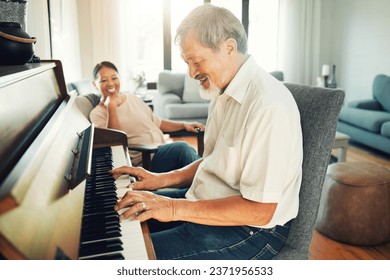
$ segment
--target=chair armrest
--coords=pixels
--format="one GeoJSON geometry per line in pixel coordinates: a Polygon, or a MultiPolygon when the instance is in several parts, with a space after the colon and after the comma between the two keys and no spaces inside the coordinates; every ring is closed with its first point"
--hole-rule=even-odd
{"type": "Polygon", "coordinates": [[[383,109],[379,102],[373,99],[369,99],[365,100],[362,100],[352,101],[348,103],[348,106],[354,108],[364,109],[371,110],[376,110],[378,111],[383,110],[383,109]]]}
{"type": "Polygon", "coordinates": [[[158,148],[157,146],[153,145],[140,145],[136,146],[128,146],[128,149],[131,150],[136,151],[153,153],[157,152],[158,148]]]}
{"type": "Polygon", "coordinates": [[[204,147],[204,131],[200,130],[199,132],[193,132],[182,129],[183,130],[180,130],[172,132],[163,132],[170,135],[170,137],[180,137],[193,136],[197,136],[197,147],[199,156],[201,156],[203,155],[204,147]]]}
{"type": "Polygon", "coordinates": [[[151,170],[151,154],[156,153],[158,149],[158,147],[153,145],[140,145],[138,146],[128,146],[128,149],[132,151],[137,151],[141,152],[142,158],[142,166],[147,170],[151,170]]]}

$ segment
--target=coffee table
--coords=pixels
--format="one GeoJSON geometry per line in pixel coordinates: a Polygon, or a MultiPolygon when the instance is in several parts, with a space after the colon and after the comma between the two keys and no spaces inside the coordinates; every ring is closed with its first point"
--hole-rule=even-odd
{"type": "Polygon", "coordinates": [[[346,159],[347,149],[349,146],[349,142],[350,136],[340,132],[336,132],[335,139],[333,146],[333,149],[338,149],[338,162],[344,162],[346,159]]]}

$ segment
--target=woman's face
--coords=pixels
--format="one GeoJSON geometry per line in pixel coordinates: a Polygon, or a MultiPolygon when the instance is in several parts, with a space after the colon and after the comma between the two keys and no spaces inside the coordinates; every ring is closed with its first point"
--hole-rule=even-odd
{"type": "Polygon", "coordinates": [[[99,71],[98,77],[94,82],[96,87],[101,93],[104,97],[110,96],[119,95],[120,91],[120,80],[119,75],[116,71],[111,68],[103,66],[99,71]]]}

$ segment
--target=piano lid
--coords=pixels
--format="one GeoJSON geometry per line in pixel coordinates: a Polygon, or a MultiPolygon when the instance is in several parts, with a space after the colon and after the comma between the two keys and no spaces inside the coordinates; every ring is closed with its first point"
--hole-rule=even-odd
{"type": "Polygon", "coordinates": [[[25,191],[18,192],[18,195],[12,195],[13,188],[18,177],[18,173],[24,166],[23,162],[26,162],[33,157],[33,152],[25,153],[42,132],[52,118],[61,107],[61,105],[69,99],[63,75],[62,66],[60,61],[45,61],[41,63],[28,63],[24,65],[10,66],[0,66],[0,157],[1,161],[0,166],[0,213],[6,211],[19,204],[24,197],[25,191]]]}

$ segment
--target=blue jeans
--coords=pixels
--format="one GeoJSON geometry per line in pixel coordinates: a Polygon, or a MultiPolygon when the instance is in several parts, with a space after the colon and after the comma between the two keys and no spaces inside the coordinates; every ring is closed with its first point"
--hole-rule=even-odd
{"type": "MultiPolygon", "coordinates": [[[[283,226],[278,226],[268,229],[246,226],[210,226],[186,222],[178,222],[162,223],[156,220],[148,220],[148,224],[153,244],[157,259],[192,260],[220,260],[229,259],[233,260],[260,259],[272,259],[281,249],[284,245],[289,231],[289,223],[283,226]]],[[[187,189],[181,189],[173,192],[167,191],[159,191],[155,193],[175,198],[183,198],[187,189]]]]}
{"type": "Polygon", "coordinates": [[[187,165],[200,158],[200,156],[196,153],[195,149],[183,141],[177,141],[175,142],[159,146],[157,151],[154,156],[151,163],[151,171],[159,173],[173,170],[181,168],[187,165]]]}

